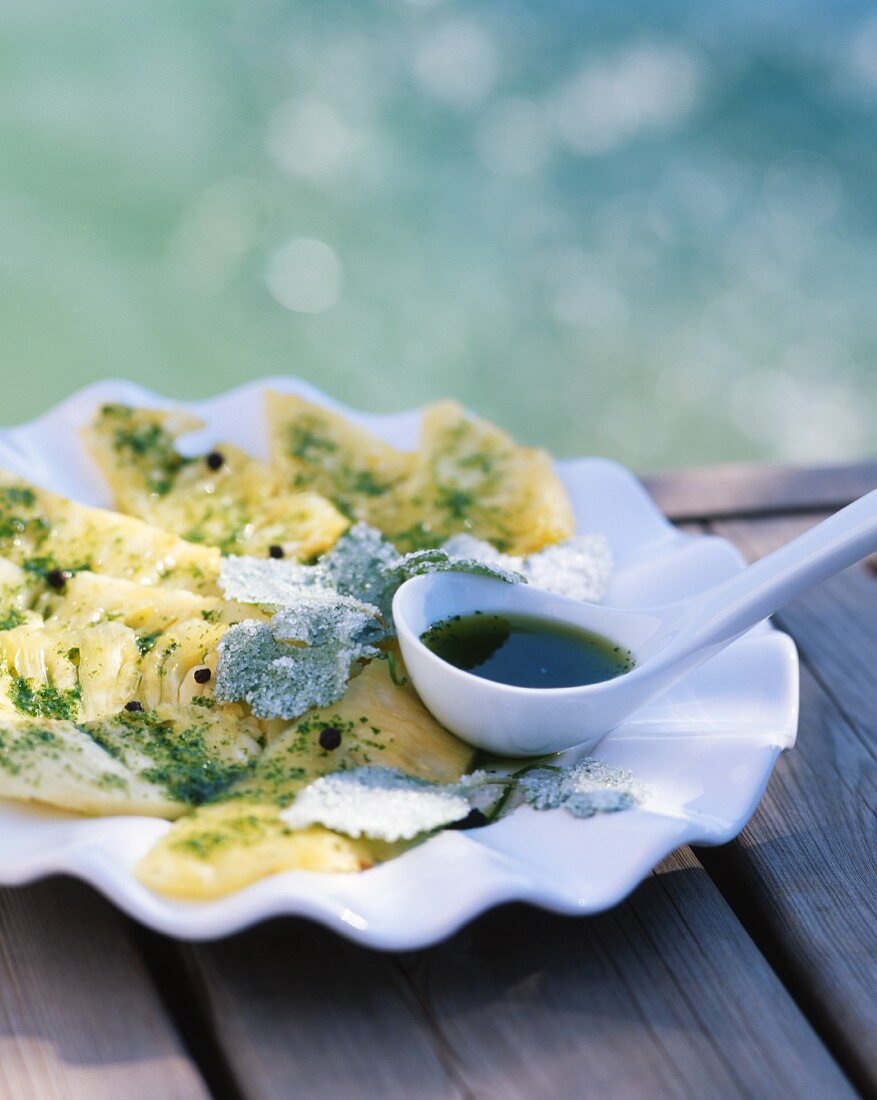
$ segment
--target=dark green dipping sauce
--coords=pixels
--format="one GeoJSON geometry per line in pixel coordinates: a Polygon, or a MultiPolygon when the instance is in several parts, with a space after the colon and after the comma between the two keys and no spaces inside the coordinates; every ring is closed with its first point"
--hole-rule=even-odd
{"type": "Polygon", "coordinates": [[[454,616],[436,623],[421,635],[421,641],[440,658],[460,669],[492,681],[515,686],[534,688],[557,688],[587,685],[612,679],[631,670],[635,664],[629,651],[601,635],[531,616],[476,612],[472,614],[454,616]]]}

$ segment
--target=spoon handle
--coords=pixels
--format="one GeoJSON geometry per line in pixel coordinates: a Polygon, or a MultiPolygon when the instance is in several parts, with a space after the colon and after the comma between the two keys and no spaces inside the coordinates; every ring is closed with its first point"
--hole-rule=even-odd
{"type": "Polygon", "coordinates": [[[806,532],[690,602],[691,615],[686,629],[682,630],[672,645],[678,658],[682,649],[709,646],[721,646],[749,629],[812,587],[877,550],[877,490],[873,490],[806,532]]]}

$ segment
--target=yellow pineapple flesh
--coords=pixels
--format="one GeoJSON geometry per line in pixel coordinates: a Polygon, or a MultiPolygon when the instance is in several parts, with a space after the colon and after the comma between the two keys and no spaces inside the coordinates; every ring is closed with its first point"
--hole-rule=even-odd
{"type": "Polygon", "coordinates": [[[194,458],[183,457],[175,447],[176,436],[202,426],[198,418],[172,411],[134,408],[122,405],[103,405],[85,435],[89,447],[111,485],[118,508],[176,533],[192,542],[218,547],[225,553],[263,556],[270,551],[305,560],[330,548],[348,524],[328,500],[314,492],[291,493],[280,488],[275,471],[230,444],[223,444],[210,454],[194,458]]]}
{"type": "Polygon", "coordinates": [[[293,395],[284,395],[269,391],[266,395],[266,410],[272,463],[286,485],[299,489],[312,489],[329,498],[344,514],[352,519],[374,522],[374,515],[384,499],[391,497],[395,488],[407,475],[411,465],[411,456],[396,449],[340,415],[293,395]]]}
{"type": "Polygon", "coordinates": [[[37,799],[80,812],[143,812],[172,817],[216,794],[246,770],[265,742],[266,727],[239,704],[216,704],[213,686],[217,642],[227,627],[220,617],[236,613],[232,603],[183,591],[152,589],[126,581],[83,573],[73,576],[63,591],[40,599],[47,617],[31,612],[25,621],[0,631],[0,796],[37,799]],[[157,605],[149,611],[141,594],[155,598],[157,605]],[[155,627],[154,633],[136,632],[134,625],[155,627]],[[128,599],[128,624],[119,607],[128,599]],[[40,760],[44,757],[46,780],[40,781],[40,760]]]}
{"type": "Polygon", "coordinates": [[[30,584],[41,585],[49,576],[86,570],[152,585],[169,585],[197,592],[215,594],[221,553],[213,547],[195,545],[171,533],[129,516],[80,504],[38,487],[8,472],[0,471],[0,555],[22,568],[30,584]]]}
{"type": "Polygon", "coordinates": [[[158,893],[183,900],[210,900],[238,890],[271,874],[291,870],[331,873],[358,872],[400,853],[409,845],[392,845],[366,838],[354,839],[317,826],[296,830],[285,825],[274,806],[232,802],[203,807],[178,821],[138,864],[135,872],[140,881],[158,893]]]}
{"type": "Polygon", "coordinates": [[[525,555],[573,535],[574,523],[569,501],[546,451],[517,446],[509,436],[485,420],[468,415],[458,403],[446,400],[426,408],[423,416],[420,445],[410,475],[376,517],[377,524],[401,550],[437,545],[460,531],[488,541],[506,553],[525,555]]]}
{"type": "Polygon", "coordinates": [[[414,454],[402,453],[342,417],[298,398],[269,393],[266,398],[272,461],[289,485],[312,486],[331,498],[348,515],[378,527],[402,551],[436,546],[461,531],[489,541],[507,553],[528,554],[573,535],[574,525],[569,501],[546,451],[517,446],[507,434],[485,420],[471,416],[456,402],[442,401],[424,410],[419,448],[414,454]]]}

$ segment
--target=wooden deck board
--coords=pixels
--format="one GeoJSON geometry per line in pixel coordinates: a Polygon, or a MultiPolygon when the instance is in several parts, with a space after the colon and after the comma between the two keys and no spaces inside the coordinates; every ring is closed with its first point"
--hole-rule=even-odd
{"type": "Polygon", "coordinates": [[[516,905],[487,915],[441,946],[397,958],[365,951],[299,922],[283,921],[223,943],[185,949],[219,1039],[233,1065],[241,1093],[252,1100],[331,1098],[389,1096],[468,1097],[474,1100],[605,1097],[783,1097],[791,1090],[835,1097],[854,1095],[835,1063],[691,853],[675,856],[628,902],[611,913],[589,920],[562,918],[516,905]]]}
{"type": "Polygon", "coordinates": [[[442,1049],[392,957],[358,947],[316,925],[292,919],[278,920],[217,943],[181,948],[212,1032],[222,1047],[241,1096],[251,1100],[381,1100],[463,1100],[463,1095],[445,1068],[442,1049]]]}
{"type": "Polygon", "coordinates": [[[196,1068],[187,1057],[140,958],[125,920],[92,890],[71,880],[55,879],[32,886],[0,890],[0,1096],[14,1100],[196,1100],[208,1096],[196,1068]]]}
{"type": "Polygon", "coordinates": [[[834,511],[877,486],[877,460],[854,465],[814,468],[737,464],[658,473],[644,476],[643,481],[658,504],[671,519],[682,521],[776,513],[834,511]]]}
{"type": "MultiPolygon", "coordinates": [[[[877,637],[877,579],[858,565],[797,601],[777,617],[779,625],[791,631],[803,658],[801,718],[797,748],[781,758],[762,804],[739,840],[707,858],[723,867],[757,917],[784,972],[844,1063],[863,1086],[877,1091],[877,817],[877,712],[874,704],[877,675],[873,662],[877,637]]],[[[757,557],[800,532],[811,520],[770,520],[718,525],[715,532],[731,537],[749,557],[757,557]]]]}
{"type": "Polygon", "coordinates": [[[690,852],[672,856],[626,903],[609,913],[586,920],[558,917],[519,907],[492,913],[439,947],[414,957],[410,965],[421,996],[443,1037],[468,1091],[479,1100],[523,1100],[542,1095],[557,1100],[612,1097],[785,1097],[792,1089],[807,1095],[851,1095],[845,1081],[771,969],[690,852]]]}

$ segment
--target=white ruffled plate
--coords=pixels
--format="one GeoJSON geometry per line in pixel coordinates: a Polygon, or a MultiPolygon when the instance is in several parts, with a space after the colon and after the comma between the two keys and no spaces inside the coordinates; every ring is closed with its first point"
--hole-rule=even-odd
{"type": "MultiPolygon", "coordinates": [[[[669,851],[689,843],[720,844],[737,835],[756,808],[779,752],[795,743],[799,669],[792,639],[762,624],[604,740],[595,753],[605,762],[630,769],[651,791],[647,802],[635,810],[578,821],[563,811],[539,812],[523,807],[493,826],[470,832],[444,832],[397,859],[362,874],[280,873],[216,902],[180,903],[153,894],[136,881],[131,869],[169,825],[148,817],[88,819],[34,805],[0,802],[0,882],[12,885],[63,872],[87,880],[133,917],[162,932],[188,939],[217,938],[281,913],[310,917],[361,943],[392,950],[423,947],[447,935],[485,909],[505,901],[525,901],[562,913],[593,913],[618,903],[669,851]]],[[[740,554],[725,540],[681,534],[665,520],[635,478],[622,467],[596,457],[557,464],[574,504],[579,532],[604,532],[613,550],[616,569],[606,603],[622,606],[654,605],[699,591],[741,568],[740,554]]],[[[97,403],[112,401],[155,406],[173,403],[128,382],[107,382],[85,388],[32,423],[0,431],[0,464],[48,488],[92,504],[109,505],[107,488],[79,441],[77,429],[91,418],[97,403]]],[[[200,449],[225,439],[263,457],[266,452],[262,400],[265,387],[296,393],[339,410],[396,445],[412,448],[416,440],[419,412],[377,417],[346,409],[305,383],[282,378],[254,383],[209,400],[188,405],[209,427],[192,444],[200,449]]]]}

